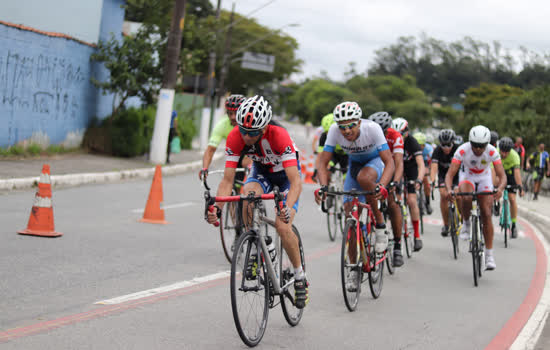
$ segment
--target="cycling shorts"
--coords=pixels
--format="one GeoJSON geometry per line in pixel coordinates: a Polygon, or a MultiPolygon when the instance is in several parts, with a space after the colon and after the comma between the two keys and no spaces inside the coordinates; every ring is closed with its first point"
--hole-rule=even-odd
{"type": "MultiPolygon", "coordinates": [[[[514,175],[506,174],[507,180],[507,185],[514,186],[518,185],[517,184],[515,180],[515,179],[514,175]]],[[[513,193],[515,194],[517,190],[516,188],[512,189],[509,189],[508,191],[509,193],[513,193]]]]}
{"type": "MultiPolygon", "coordinates": [[[[438,186],[444,186],[445,184],[445,175],[441,176],[440,175],[442,174],[439,174],[438,179],[438,186]]],[[[453,181],[452,183],[453,187],[454,187],[458,186],[459,182],[459,177],[458,173],[453,177],[453,181]]]]}
{"type": "Polygon", "coordinates": [[[416,183],[409,183],[409,181],[416,181],[418,178],[418,169],[415,165],[414,167],[405,167],[404,172],[404,178],[406,186],[407,192],[408,193],[413,195],[416,191],[416,183]]]}
{"type": "Polygon", "coordinates": [[[471,184],[475,191],[477,184],[477,192],[491,192],[494,188],[491,173],[487,173],[479,176],[468,174],[463,171],[459,171],[459,187],[463,183],[467,183],[471,184]]]}
{"type": "MultiPolygon", "coordinates": [[[[348,170],[344,184],[344,191],[349,191],[356,190],[361,191],[362,189],[356,178],[361,169],[365,167],[370,167],[374,169],[377,173],[376,183],[380,180],[380,179],[384,169],[384,164],[380,157],[376,157],[364,164],[356,162],[351,162],[351,165],[348,170]]],[[[349,196],[344,196],[343,203],[351,202],[354,198],[349,196]]],[[[360,196],[358,201],[366,202],[365,196],[360,196]]]]}
{"type": "MultiPolygon", "coordinates": [[[[253,162],[251,170],[245,184],[253,182],[260,184],[264,193],[268,193],[272,192],[274,186],[278,186],[281,193],[288,194],[290,187],[290,183],[286,174],[285,171],[273,172],[273,173],[259,165],[255,162],[253,162]]],[[[299,197],[293,207],[297,213],[299,204],[299,197]]],[[[300,163],[298,160],[297,167],[300,172],[300,163]]],[[[286,206],[286,196],[283,202],[286,206]]]]}

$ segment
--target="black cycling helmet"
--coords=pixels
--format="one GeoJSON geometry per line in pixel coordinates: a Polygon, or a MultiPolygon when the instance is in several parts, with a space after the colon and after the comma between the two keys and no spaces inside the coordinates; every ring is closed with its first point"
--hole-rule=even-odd
{"type": "Polygon", "coordinates": [[[380,111],[370,115],[368,119],[380,125],[380,126],[384,132],[392,125],[392,118],[390,114],[389,113],[384,111],[380,111]]]}
{"type": "Polygon", "coordinates": [[[225,103],[225,108],[229,111],[237,111],[239,107],[246,99],[243,95],[236,94],[234,95],[229,96],[225,103]]]}
{"type": "Polygon", "coordinates": [[[491,131],[490,134],[490,144],[496,147],[496,144],[499,138],[499,134],[495,131],[491,131]]]}
{"type": "Polygon", "coordinates": [[[450,144],[454,142],[456,136],[454,131],[450,129],[444,129],[442,130],[441,130],[438,137],[440,144],[450,144]]]}
{"type": "Polygon", "coordinates": [[[501,151],[508,152],[514,147],[514,143],[512,139],[509,137],[503,137],[499,142],[499,148],[501,151]]]}

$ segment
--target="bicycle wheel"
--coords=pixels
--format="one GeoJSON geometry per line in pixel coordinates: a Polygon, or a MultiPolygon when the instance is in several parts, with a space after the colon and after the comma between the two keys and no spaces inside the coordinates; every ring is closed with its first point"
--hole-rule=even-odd
{"type": "Polygon", "coordinates": [[[473,216],[471,220],[472,220],[471,228],[472,230],[472,236],[470,244],[471,245],[471,249],[473,268],[473,272],[474,284],[477,288],[478,284],[478,275],[480,268],[478,257],[479,255],[478,248],[479,250],[478,241],[478,232],[477,217],[473,216]]]}
{"type": "Polygon", "coordinates": [[[503,201],[502,209],[501,220],[503,220],[504,235],[504,239],[505,247],[506,249],[508,246],[508,237],[510,233],[510,218],[509,203],[506,199],[506,201],[503,201]]]}
{"type": "Polygon", "coordinates": [[[231,292],[231,303],[234,322],[240,337],[245,344],[251,347],[256,346],[261,340],[265,332],[267,324],[269,309],[269,296],[268,279],[263,262],[263,254],[258,250],[258,235],[249,232],[241,235],[235,247],[231,270],[231,280],[230,284],[231,292]],[[249,260],[256,256],[255,260],[261,264],[254,263],[254,267],[248,269],[249,260]]]}
{"type": "Polygon", "coordinates": [[[414,236],[408,226],[408,215],[405,214],[406,212],[402,205],[401,208],[401,212],[403,220],[403,234],[402,234],[406,252],[407,257],[411,259],[414,248],[414,236]]]}
{"type": "MultiPolygon", "coordinates": [[[[304,309],[299,309],[295,307],[295,293],[293,281],[294,277],[294,268],[286,252],[282,246],[282,241],[280,241],[280,260],[279,269],[280,283],[281,287],[285,286],[287,283],[292,282],[288,287],[281,292],[283,293],[280,297],[283,313],[286,320],[291,326],[295,326],[300,322],[304,309]]],[[[293,224],[292,229],[298,239],[303,271],[306,272],[305,260],[305,256],[300,235],[296,227],[293,224]]]]}
{"type": "Polygon", "coordinates": [[[368,275],[369,285],[373,298],[376,299],[380,296],[382,289],[383,284],[383,280],[384,262],[379,260],[384,257],[384,254],[380,254],[375,252],[374,247],[375,237],[375,233],[372,229],[369,234],[366,246],[367,257],[368,261],[364,263],[369,265],[368,271],[368,275]]]}
{"type": "Polygon", "coordinates": [[[419,195],[419,213],[420,219],[419,217],[420,225],[420,232],[423,236],[424,232],[424,228],[423,219],[425,207],[425,201],[422,197],[422,195],[419,195]]]}
{"type": "Polygon", "coordinates": [[[326,215],[327,221],[328,234],[331,241],[334,241],[336,238],[338,227],[337,214],[335,204],[336,200],[335,196],[328,196],[326,201],[327,211],[326,215]]]}
{"type": "Polygon", "coordinates": [[[349,253],[349,248],[351,244],[355,244],[356,230],[356,223],[352,220],[347,220],[345,228],[345,233],[342,239],[341,256],[341,280],[343,293],[345,304],[349,311],[355,311],[358,303],[361,290],[361,284],[363,271],[362,270],[360,253],[358,251],[355,258],[356,263],[351,263],[349,253]],[[356,272],[354,280],[351,273],[352,271],[356,272]]]}
{"type": "Polygon", "coordinates": [[[345,214],[343,204],[342,196],[337,196],[335,199],[335,215],[337,215],[338,220],[338,224],[340,231],[340,232],[343,236],[344,230],[345,218],[345,214]]]}
{"type": "Polygon", "coordinates": [[[393,265],[394,242],[394,239],[393,232],[389,231],[388,232],[389,240],[386,255],[386,263],[388,271],[390,275],[393,275],[395,271],[395,267],[393,265]]]}
{"type": "Polygon", "coordinates": [[[450,223],[449,233],[451,237],[453,252],[454,259],[456,260],[458,255],[458,237],[457,220],[455,210],[457,209],[453,208],[452,207],[449,211],[449,225],[450,223]]]}
{"type": "Polygon", "coordinates": [[[237,224],[235,215],[237,214],[237,202],[228,202],[225,207],[224,212],[221,218],[220,231],[220,236],[225,257],[231,264],[232,260],[233,251],[235,243],[238,239],[238,235],[237,224]]]}

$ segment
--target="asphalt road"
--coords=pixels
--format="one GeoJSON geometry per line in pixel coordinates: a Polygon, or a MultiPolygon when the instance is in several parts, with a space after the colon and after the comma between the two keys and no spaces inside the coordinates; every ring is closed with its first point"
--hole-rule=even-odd
{"type": "MultiPolygon", "coordinates": [[[[167,226],[138,223],[149,192],[150,180],[59,189],[53,193],[56,230],[65,233],[61,238],[49,239],[17,235],[16,231],[26,227],[34,192],[26,191],[0,196],[0,349],[193,349],[246,348],[237,335],[232,318],[228,278],[220,278],[122,304],[99,305],[95,302],[230,270],[221,249],[218,231],[203,221],[203,191],[195,174],[189,174],[163,178],[164,206],[175,206],[166,210],[167,226]]],[[[311,300],[299,325],[293,328],[288,327],[279,306],[271,311],[267,330],[259,348],[331,349],[336,348],[396,349],[484,349],[512,317],[525,299],[535,270],[536,260],[534,241],[523,235],[512,243],[512,247],[504,250],[502,235],[495,238],[497,270],[484,273],[478,288],[473,286],[470,257],[463,242],[459,260],[453,260],[450,240],[440,237],[439,215],[433,214],[425,226],[424,249],[410,259],[392,277],[386,273],[381,297],[375,301],[365,287],[357,312],[348,313],[343,301],[339,274],[340,242],[329,242],[324,217],[313,203],[313,185],[305,185],[296,222],[304,243],[311,300]]]]}

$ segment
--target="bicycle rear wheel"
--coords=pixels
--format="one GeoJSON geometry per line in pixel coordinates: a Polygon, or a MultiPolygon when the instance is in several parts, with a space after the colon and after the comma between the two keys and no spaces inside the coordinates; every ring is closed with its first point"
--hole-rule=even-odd
{"type": "Polygon", "coordinates": [[[356,223],[352,220],[347,220],[345,228],[344,235],[342,239],[341,256],[341,280],[343,293],[345,304],[349,311],[355,311],[358,303],[360,294],[361,292],[362,270],[361,258],[359,253],[355,254],[355,263],[351,263],[349,252],[350,245],[355,244],[356,230],[356,223]],[[353,277],[352,275],[352,271],[356,272],[353,277]]]}
{"type": "Polygon", "coordinates": [[[386,263],[388,271],[391,275],[393,275],[395,271],[395,267],[393,265],[393,261],[394,245],[395,241],[394,239],[393,232],[389,231],[388,232],[389,240],[386,255],[386,263]]]}
{"type": "Polygon", "coordinates": [[[261,340],[265,332],[267,324],[269,309],[269,298],[268,277],[263,262],[263,256],[261,249],[258,245],[258,235],[249,232],[241,235],[235,247],[231,270],[231,280],[230,284],[232,313],[237,330],[240,337],[245,344],[251,347],[256,346],[261,340]],[[250,259],[255,259],[256,263],[252,264],[251,268],[248,268],[250,259]]]}
{"type": "MultiPolygon", "coordinates": [[[[285,286],[287,283],[291,284],[281,292],[283,293],[280,297],[283,313],[286,320],[291,326],[295,326],[300,322],[304,309],[299,309],[295,307],[295,293],[293,281],[294,279],[294,268],[286,252],[282,246],[282,240],[280,240],[280,265],[279,263],[280,270],[279,272],[281,287],[285,286]]],[[[305,256],[300,235],[296,227],[292,226],[293,231],[298,238],[300,254],[302,265],[302,269],[306,272],[305,260],[305,256]]]]}
{"type": "Polygon", "coordinates": [[[477,217],[473,216],[471,220],[472,220],[471,228],[472,230],[472,236],[470,244],[471,245],[471,249],[473,268],[473,272],[474,284],[477,288],[478,284],[478,275],[481,268],[479,262],[479,251],[478,232],[478,228],[477,217]]]}
{"type": "MultiPolygon", "coordinates": [[[[383,258],[384,254],[380,254],[375,252],[374,247],[375,237],[375,233],[373,229],[368,236],[369,238],[365,248],[367,253],[367,262],[363,262],[369,265],[368,271],[368,275],[369,285],[373,298],[376,299],[380,296],[382,290],[383,282],[384,261],[378,261],[383,258]]],[[[388,254],[387,250],[385,254],[388,254]]]]}
{"type": "Polygon", "coordinates": [[[236,222],[237,209],[238,207],[237,202],[228,202],[225,207],[224,212],[221,218],[220,229],[220,236],[225,257],[230,264],[232,262],[232,258],[234,246],[238,239],[237,220],[236,222]]]}
{"type": "Polygon", "coordinates": [[[505,248],[508,248],[508,236],[510,231],[509,222],[509,216],[508,201],[503,201],[502,211],[501,216],[501,220],[503,221],[504,241],[505,248]]]}

